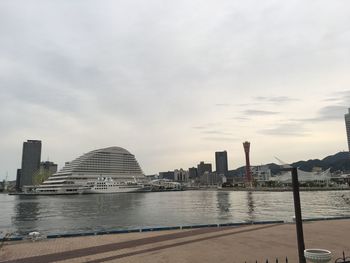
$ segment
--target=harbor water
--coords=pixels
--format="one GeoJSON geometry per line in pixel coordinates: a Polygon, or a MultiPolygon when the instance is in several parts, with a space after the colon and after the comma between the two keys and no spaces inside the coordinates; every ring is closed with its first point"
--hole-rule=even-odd
{"type": "MultiPolygon", "coordinates": [[[[179,226],[201,224],[213,224],[237,222],[272,220],[284,220],[291,221],[294,214],[293,199],[292,192],[263,192],[211,191],[202,190],[198,191],[160,192],[138,193],[103,194],[67,196],[12,196],[0,193],[0,233],[13,233],[24,235],[32,231],[37,231],[44,234],[67,233],[147,227],[170,226],[179,226]]],[[[333,217],[340,216],[350,216],[350,191],[317,191],[313,192],[301,192],[301,197],[303,218],[333,217]]]]}

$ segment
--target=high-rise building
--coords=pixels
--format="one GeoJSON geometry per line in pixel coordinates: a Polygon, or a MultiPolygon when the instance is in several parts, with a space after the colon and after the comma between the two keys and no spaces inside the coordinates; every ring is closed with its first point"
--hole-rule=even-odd
{"type": "Polygon", "coordinates": [[[189,169],[189,177],[190,179],[194,179],[198,177],[198,172],[197,168],[193,167],[192,167],[190,168],[189,169]]]}
{"type": "Polygon", "coordinates": [[[17,169],[16,178],[16,184],[15,189],[16,187],[16,191],[20,191],[20,181],[21,173],[21,169],[17,169]]]}
{"type": "Polygon", "coordinates": [[[198,176],[201,176],[206,172],[212,173],[212,164],[210,163],[204,163],[203,161],[201,162],[197,165],[198,176]]]}
{"type": "Polygon", "coordinates": [[[222,175],[226,176],[228,172],[228,167],[227,152],[225,151],[221,151],[223,152],[215,152],[215,153],[216,171],[217,175],[222,175]]]}
{"type": "Polygon", "coordinates": [[[349,152],[350,150],[350,109],[349,107],[348,112],[349,113],[345,114],[345,119],[346,129],[347,134],[348,148],[349,152]]]}
{"type": "Polygon", "coordinates": [[[29,141],[23,143],[22,159],[21,170],[19,178],[19,187],[21,188],[24,186],[33,184],[33,178],[34,174],[38,171],[40,167],[41,153],[41,141],[37,140],[27,140],[29,141]]]}

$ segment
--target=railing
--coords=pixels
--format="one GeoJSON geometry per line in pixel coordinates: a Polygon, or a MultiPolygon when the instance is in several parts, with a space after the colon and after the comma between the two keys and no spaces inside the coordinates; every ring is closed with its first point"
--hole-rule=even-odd
{"type": "MultiPolygon", "coordinates": [[[[276,257],[275,262],[276,263],[283,263],[283,261],[279,261],[278,257],[277,259],[276,257]]],[[[267,258],[265,262],[266,263],[271,263],[269,262],[273,263],[274,261],[269,261],[267,258]]],[[[288,263],[288,259],[286,256],[285,261],[285,263],[288,263]]],[[[258,263],[257,259],[255,262],[256,263],[258,263]]],[[[247,263],[246,261],[245,263],[247,263]]]]}
{"type": "MultiPolygon", "coordinates": [[[[345,254],[345,253],[344,251],[342,257],[338,258],[333,262],[335,263],[350,263],[350,257],[346,257],[345,254]]],[[[275,261],[269,261],[267,258],[266,261],[263,263],[284,263],[282,262],[288,263],[288,259],[286,256],[285,261],[281,260],[280,262],[278,258],[275,259],[275,261]]],[[[257,259],[255,262],[255,263],[259,263],[257,259]]],[[[244,262],[247,263],[247,261],[244,262]]]]}
{"type": "Polygon", "coordinates": [[[350,263],[350,257],[345,257],[345,252],[343,252],[343,256],[341,258],[337,258],[335,261],[335,263],[350,263]]]}

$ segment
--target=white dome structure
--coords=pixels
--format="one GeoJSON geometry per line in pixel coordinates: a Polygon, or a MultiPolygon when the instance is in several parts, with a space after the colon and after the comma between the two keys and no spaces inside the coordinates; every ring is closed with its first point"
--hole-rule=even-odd
{"type": "Polygon", "coordinates": [[[52,176],[69,176],[75,179],[80,179],[84,178],[89,179],[101,177],[107,177],[112,178],[115,180],[126,180],[135,178],[144,177],[142,170],[135,157],[135,156],[125,149],[120,147],[109,147],[107,148],[99,149],[87,153],[68,163],[57,173],[52,176]]]}
{"type": "Polygon", "coordinates": [[[89,152],[66,164],[60,171],[54,174],[41,184],[34,189],[35,194],[67,194],[90,193],[132,192],[141,190],[143,187],[142,183],[146,178],[143,173],[141,168],[134,156],[128,151],[120,147],[109,147],[89,152]]]}

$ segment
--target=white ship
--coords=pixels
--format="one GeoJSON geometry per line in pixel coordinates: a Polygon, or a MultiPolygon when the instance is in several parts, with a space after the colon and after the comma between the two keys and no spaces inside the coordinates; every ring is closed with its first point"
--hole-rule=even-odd
{"type": "Polygon", "coordinates": [[[53,179],[45,181],[42,185],[36,186],[32,186],[24,187],[24,191],[23,194],[28,195],[63,195],[82,194],[88,187],[78,184],[77,185],[74,181],[61,179],[57,180],[51,180],[53,179]]]}
{"type": "Polygon", "coordinates": [[[144,185],[136,181],[115,181],[111,178],[100,178],[97,180],[87,182],[87,187],[84,191],[83,193],[96,193],[100,194],[105,193],[136,192],[142,191],[144,189],[144,185]]]}

